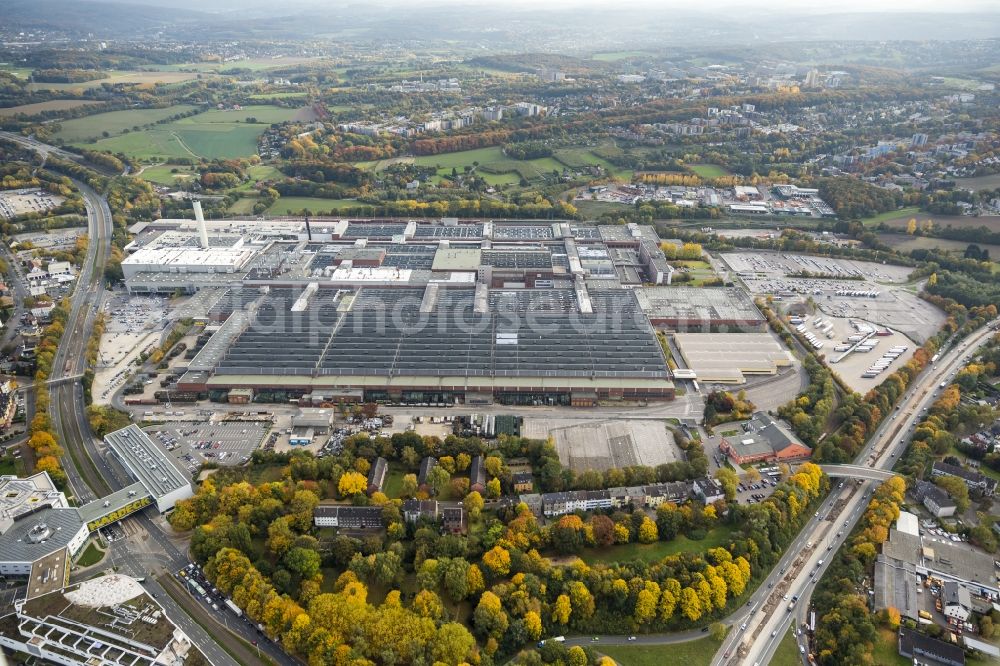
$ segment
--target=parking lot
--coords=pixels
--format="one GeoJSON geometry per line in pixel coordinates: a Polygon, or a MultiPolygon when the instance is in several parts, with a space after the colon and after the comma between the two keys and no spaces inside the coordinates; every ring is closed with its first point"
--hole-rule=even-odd
{"type": "Polygon", "coordinates": [[[51,194],[39,189],[22,189],[18,190],[0,192],[0,217],[10,219],[23,214],[44,212],[57,207],[65,201],[64,197],[51,194]]]}
{"type": "Polygon", "coordinates": [[[779,310],[812,299],[822,314],[845,319],[860,319],[898,331],[917,344],[921,344],[944,323],[944,313],[916,296],[916,290],[902,287],[910,272],[909,268],[875,263],[788,253],[745,253],[728,253],[721,256],[728,266],[737,273],[751,293],[772,296],[779,310]],[[811,273],[828,277],[789,277],[799,273],[811,273]]]}
{"type": "Polygon", "coordinates": [[[173,422],[145,429],[148,435],[192,472],[197,470],[203,462],[215,462],[221,465],[237,465],[245,463],[253,452],[261,445],[272,425],[269,421],[173,422]]]}

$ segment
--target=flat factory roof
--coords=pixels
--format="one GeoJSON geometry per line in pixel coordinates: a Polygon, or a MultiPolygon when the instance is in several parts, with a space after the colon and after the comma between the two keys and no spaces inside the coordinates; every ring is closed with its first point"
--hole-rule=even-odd
{"type": "Polygon", "coordinates": [[[163,452],[137,425],[132,424],[122,429],[109,433],[105,437],[105,441],[125,463],[143,486],[155,497],[161,497],[184,486],[190,486],[189,476],[181,471],[163,452]]]}
{"type": "Polygon", "coordinates": [[[687,365],[696,372],[699,379],[706,382],[743,383],[745,374],[775,374],[779,368],[793,364],[793,355],[768,333],[676,333],[674,336],[679,350],[687,365]]]}
{"type": "Polygon", "coordinates": [[[740,287],[706,288],[675,286],[647,287],[636,290],[640,305],[651,320],[691,320],[695,322],[718,323],[729,321],[745,321],[763,323],[765,319],[746,290],[740,287]]]}

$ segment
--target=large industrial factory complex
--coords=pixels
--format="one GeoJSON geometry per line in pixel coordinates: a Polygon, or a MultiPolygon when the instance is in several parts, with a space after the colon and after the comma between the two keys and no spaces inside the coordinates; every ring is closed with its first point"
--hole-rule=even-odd
{"type": "Polygon", "coordinates": [[[649,226],[530,221],[280,219],[273,221],[205,221],[196,203],[194,220],[172,219],[137,225],[122,267],[130,294],[211,292],[212,306],[205,319],[214,335],[200,349],[176,384],[177,391],[206,393],[279,391],[291,398],[311,394],[333,399],[435,403],[589,405],[604,400],[671,400],[675,389],[657,330],[762,331],[766,321],[743,289],[670,287],[674,273],[655,231],[649,226]]]}
{"type": "MultiPolygon", "coordinates": [[[[196,220],[161,220],[140,226],[122,264],[128,290],[134,294],[218,291],[210,316],[214,332],[177,383],[178,391],[282,391],[289,395],[328,394],[355,400],[584,405],[607,399],[672,400],[675,388],[649,312],[662,308],[662,298],[642,291],[671,283],[673,273],[654,230],[646,226],[545,222],[349,220],[205,221],[196,206],[196,220]]],[[[756,322],[761,317],[750,302],[749,313],[734,313],[733,320],[756,322]]],[[[713,310],[684,308],[687,319],[716,316],[713,310]]],[[[708,319],[692,325],[716,329],[708,319]]]]}

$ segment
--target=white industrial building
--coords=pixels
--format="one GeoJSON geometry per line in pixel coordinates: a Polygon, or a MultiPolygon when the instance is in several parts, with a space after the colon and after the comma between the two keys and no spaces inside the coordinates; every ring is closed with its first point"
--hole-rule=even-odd
{"type": "Polygon", "coordinates": [[[194,204],[197,227],[197,235],[181,231],[168,231],[152,240],[149,244],[141,247],[131,246],[125,249],[134,251],[122,261],[123,276],[127,280],[141,273],[235,273],[244,270],[260,249],[246,244],[242,234],[231,234],[216,236],[210,240],[200,204],[197,200],[194,204]]]}
{"type": "Polygon", "coordinates": [[[181,469],[136,425],[132,424],[122,429],[107,434],[104,440],[130,475],[143,486],[155,502],[158,510],[162,513],[172,510],[177,501],[192,497],[194,492],[190,478],[186,471],[181,469]]]}

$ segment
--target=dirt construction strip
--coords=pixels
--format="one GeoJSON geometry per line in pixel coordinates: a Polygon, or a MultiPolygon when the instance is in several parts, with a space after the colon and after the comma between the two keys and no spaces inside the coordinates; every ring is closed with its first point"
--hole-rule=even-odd
{"type": "Polygon", "coordinates": [[[163,575],[156,580],[180,607],[200,625],[236,660],[245,666],[272,666],[271,659],[258,657],[255,651],[250,648],[243,640],[234,636],[221,624],[199,603],[194,600],[180,583],[172,575],[163,575]]]}

